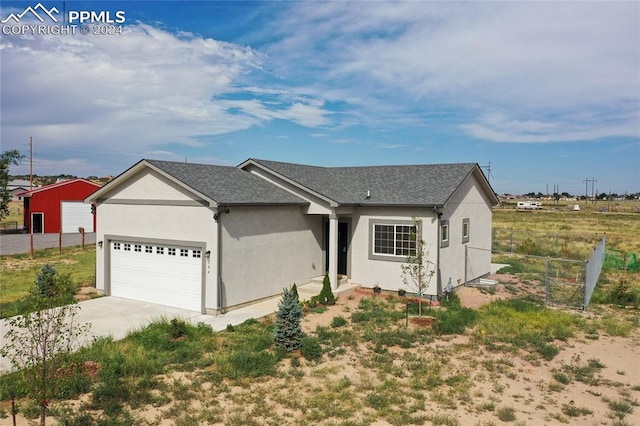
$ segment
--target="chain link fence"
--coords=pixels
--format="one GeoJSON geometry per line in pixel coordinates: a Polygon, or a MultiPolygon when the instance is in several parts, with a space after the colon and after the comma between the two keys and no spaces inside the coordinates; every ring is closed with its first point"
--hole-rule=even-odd
{"type": "MultiPolygon", "coordinates": [[[[516,274],[520,280],[517,286],[517,291],[538,299],[547,306],[556,306],[586,310],[592,296],[603,265],[605,261],[606,243],[605,237],[593,248],[587,260],[552,256],[556,250],[566,244],[557,233],[551,234],[554,238],[543,240],[530,235],[526,237],[515,239],[516,234],[510,230],[506,233],[494,229],[494,234],[497,238],[493,245],[493,252],[499,262],[508,264],[501,272],[516,274]]],[[[516,284],[512,284],[509,288],[516,288],[516,284]]],[[[575,235],[571,239],[575,243],[575,235]]],[[[573,257],[579,254],[573,253],[573,257]]],[[[587,258],[586,254],[582,259],[587,258]]],[[[590,247],[590,243],[585,247],[590,247]]]]}

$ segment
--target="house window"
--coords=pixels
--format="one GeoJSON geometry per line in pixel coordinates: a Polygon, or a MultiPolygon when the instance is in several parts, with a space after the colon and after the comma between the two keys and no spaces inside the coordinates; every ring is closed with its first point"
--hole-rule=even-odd
{"type": "Polygon", "coordinates": [[[414,255],[416,247],[415,238],[415,226],[404,224],[373,224],[373,240],[372,255],[398,256],[402,256],[403,260],[409,255],[414,255]]]}
{"type": "Polygon", "coordinates": [[[440,246],[443,247],[448,247],[449,245],[449,224],[448,220],[444,220],[442,221],[441,222],[441,242],[440,246]]]}
{"type": "Polygon", "coordinates": [[[114,250],[120,250],[121,248],[121,247],[120,243],[115,242],[113,246],[114,250]]]}
{"type": "Polygon", "coordinates": [[[177,255],[176,254],[176,249],[174,248],[168,248],[168,255],[173,256],[177,255]]]}
{"type": "Polygon", "coordinates": [[[192,254],[194,258],[201,258],[201,251],[199,250],[193,250],[192,254]]]}
{"type": "Polygon", "coordinates": [[[151,246],[145,246],[145,253],[152,253],[153,251],[153,247],[151,246]]]}
{"type": "Polygon", "coordinates": [[[126,251],[130,251],[131,249],[131,244],[125,243],[124,246],[124,250],[126,251]]]}
{"type": "Polygon", "coordinates": [[[137,244],[135,245],[134,246],[134,251],[137,252],[141,252],[142,246],[138,244],[137,244]]]}
{"type": "Polygon", "coordinates": [[[183,257],[188,257],[188,254],[189,250],[187,249],[180,249],[180,256],[183,257]]]}
{"type": "Polygon", "coordinates": [[[156,249],[156,253],[159,254],[164,254],[164,247],[157,246],[156,249]]]}
{"type": "Polygon", "coordinates": [[[464,218],[462,222],[462,242],[465,243],[469,242],[469,235],[470,231],[469,222],[469,218],[464,218]]]}

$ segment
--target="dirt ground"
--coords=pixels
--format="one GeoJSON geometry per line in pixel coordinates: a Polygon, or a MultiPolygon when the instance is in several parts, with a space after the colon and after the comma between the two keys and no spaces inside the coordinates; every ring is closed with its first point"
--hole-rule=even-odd
{"type": "MultiPolygon", "coordinates": [[[[527,425],[640,425],[640,407],[633,407],[633,412],[620,421],[614,417],[607,401],[619,401],[626,398],[637,403],[640,399],[640,332],[636,327],[628,338],[614,337],[601,333],[595,341],[579,336],[560,343],[562,351],[550,361],[528,360],[526,354],[515,355],[499,352],[490,352],[474,344],[470,336],[465,335],[436,339],[427,354],[441,358],[448,375],[462,374],[470,377],[472,386],[465,396],[449,394],[442,396],[452,402],[444,405],[432,396],[426,399],[423,411],[426,416],[442,415],[457,422],[436,423],[426,420],[419,424],[449,424],[486,426],[504,424],[527,425]],[[589,384],[574,380],[566,384],[559,383],[553,373],[566,371],[567,366],[582,366],[589,360],[596,360],[605,367],[598,369],[595,382],[589,384]],[[566,414],[566,407],[586,408],[592,413],[573,417],[566,414]],[[502,422],[497,413],[503,407],[513,409],[514,419],[502,422]]],[[[251,415],[261,403],[282,420],[281,424],[300,425],[301,411],[290,400],[310,401],[325,394],[325,390],[346,379],[353,387],[377,386],[379,382],[373,373],[369,374],[362,364],[363,353],[349,350],[338,356],[325,356],[322,362],[316,365],[301,360],[304,374],[292,384],[284,378],[275,378],[253,384],[247,389],[235,386],[225,392],[225,396],[217,394],[211,407],[204,399],[194,399],[189,404],[191,411],[215,409],[222,421],[203,422],[199,424],[246,424],[241,419],[251,415]],[[255,395],[263,395],[263,401],[256,401],[255,395]]],[[[347,318],[357,309],[360,299],[373,296],[371,289],[355,289],[352,293],[340,295],[336,304],[324,312],[306,314],[302,324],[305,332],[312,334],[319,325],[328,326],[337,314],[347,318]]],[[[463,306],[477,308],[496,299],[512,297],[517,283],[512,276],[503,275],[491,277],[500,282],[495,289],[489,291],[465,287],[457,291],[463,306]]],[[[155,407],[147,406],[134,412],[150,424],[162,425],[189,424],[176,422],[167,406],[155,407]]],[[[416,351],[394,347],[395,364],[402,366],[404,351],[416,351]]],[[[269,420],[269,413],[263,413],[252,424],[275,424],[269,420]]],[[[174,373],[170,380],[191,380],[191,373],[174,373]]],[[[368,423],[379,426],[393,424],[379,418],[368,423]]],[[[351,424],[366,424],[360,412],[351,424]]],[[[205,383],[202,388],[203,394],[211,393],[212,384],[205,383]]],[[[11,425],[11,418],[0,419],[0,425],[11,425]]],[[[412,323],[411,327],[422,327],[430,325],[412,323]]],[[[343,424],[323,421],[318,424],[343,424]]],[[[25,419],[17,424],[29,424],[25,419]]]]}

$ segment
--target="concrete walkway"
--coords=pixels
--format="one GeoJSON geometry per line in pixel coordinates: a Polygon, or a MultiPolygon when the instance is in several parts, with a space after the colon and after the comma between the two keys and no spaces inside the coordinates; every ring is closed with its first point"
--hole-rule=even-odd
{"type": "MultiPolygon", "coordinates": [[[[30,234],[0,234],[0,255],[9,255],[25,253],[29,253],[31,248],[30,238],[30,234]]],[[[39,250],[47,248],[55,248],[59,247],[60,237],[58,233],[50,233],[46,234],[33,234],[33,240],[34,250],[39,250]]],[[[81,234],[77,233],[64,233],[62,236],[62,247],[81,246],[81,234]]],[[[85,245],[95,244],[95,233],[85,233],[85,245]]]]}
{"type": "MultiPolygon", "coordinates": [[[[238,325],[251,318],[258,319],[274,314],[277,310],[280,297],[269,299],[217,316],[204,315],[199,312],[110,296],[85,301],[80,303],[80,309],[76,318],[79,324],[90,323],[91,327],[89,333],[80,344],[90,344],[94,338],[111,336],[116,340],[123,339],[129,332],[141,329],[153,321],[164,318],[169,319],[178,318],[193,324],[204,323],[210,325],[214,331],[220,331],[226,329],[227,325],[238,325]]],[[[321,285],[314,283],[298,287],[301,300],[305,300],[320,293],[321,285]]],[[[358,286],[354,284],[345,284],[333,292],[337,296],[348,293],[358,286]]],[[[0,356],[0,372],[11,370],[10,361],[0,356]]],[[[8,329],[4,319],[0,323],[0,336],[4,337],[8,329]]]]}

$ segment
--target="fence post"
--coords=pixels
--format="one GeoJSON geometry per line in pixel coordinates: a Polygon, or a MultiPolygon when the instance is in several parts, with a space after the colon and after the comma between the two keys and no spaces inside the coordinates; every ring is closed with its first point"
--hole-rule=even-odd
{"type": "Polygon", "coordinates": [[[550,297],[550,292],[549,283],[551,274],[550,271],[550,258],[551,257],[547,256],[546,261],[545,275],[544,279],[545,287],[545,293],[544,306],[548,306],[550,297]]]}
{"type": "Polygon", "coordinates": [[[510,253],[513,253],[513,229],[511,229],[510,236],[510,253]]]}
{"type": "MultiPolygon", "coordinates": [[[[583,311],[586,311],[589,302],[588,297],[588,291],[587,286],[589,286],[587,272],[588,274],[588,266],[589,260],[585,260],[583,264],[583,311]]],[[[594,287],[595,289],[595,284],[594,287]]]]}

